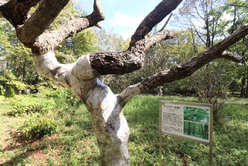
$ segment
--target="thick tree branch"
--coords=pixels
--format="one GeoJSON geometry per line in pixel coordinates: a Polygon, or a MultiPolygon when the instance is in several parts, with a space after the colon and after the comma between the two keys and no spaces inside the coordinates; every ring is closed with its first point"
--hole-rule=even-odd
{"type": "Polygon", "coordinates": [[[70,0],[52,0],[54,1],[48,0],[42,0],[38,8],[32,16],[21,26],[17,29],[17,35],[19,40],[28,47],[32,47],[32,45],[36,38],[43,33],[54,20],[58,15],[62,9],[66,6],[69,1],[70,0]]]}
{"type": "Polygon", "coordinates": [[[213,50],[218,50],[218,52],[222,52],[224,51],[230,46],[234,44],[238,41],[243,38],[247,35],[248,35],[248,24],[245,25],[241,27],[230,36],[225,39],[221,42],[220,42],[213,47],[213,50]]]}
{"type": "Polygon", "coordinates": [[[81,31],[93,26],[96,26],[98,22],[104,20],[104,16],[100,9],[98,0],[95,0],[94,5],[94,11],[89,15],[85,17],[81,18],[76,18],[68,22],[67,24],[63,25],[58,29],[50,32],[48,31],[39,36],[35,41],[33,46],[32,47],[32,51],[36,54],[43,54],[49,51],[54,49],[65,39],[81,31]]]}
{"type": "Polygon", "coordinates": [[[233,61],[234,62],[239,63],[243,61],[244,59],[245,58],[238,55],[228,51],[224,51],[221,55],[220,58],[222,58],[233,61]]]}
{"type": "MultiPolygon", "coordinates": [[[[71,89],[75,92],[78,97],[84,101],[86,101],[87,97],[88,97],[88,93],[96,84],[100,84],[100,80],[96,79],[97,74],[93,68],[91,67],[89,59],[89,55],[85,55],[79,58],[75,63],[69,64],[62,64],[58,62],[53,51],[51,51],[41,56],[34,56],[34,61],[36,65],[35,65],[38,72],[46,77],[56,81],[57,82],[58,82],[62,85],[71,89]]],[[[105,85],[102,82],[101,85],[105,85]]]]}
{"type": "Polygon", "coordinates": [[[235,62],[241,62],[243,58],[239,56],[226,51],[225,51],[228,47],[232,45],[244,37],[248,34],[248,28],[247,26],[243,26],[229,37],[220,42],[214,46],[201,53],[184,64],[178,65],[168,70],[162,71],[154,75],[149,77],[141,82],[137,84],[129,86],[129,87],[122,91],[120,95],[119,96],[121,101],[124,106],[132,97],[141,93],[149,89],[151,89],[164,84],[185,78],[191,75],[201,67],[215,59],[222,58],[234,61],[235,62]]]}
{"type": "Polygon", "coordinates": [[[144,52],[162,40],[165,40],[173,38],[175,34],[171,31],[164,30],[164,31],[157,32],[157,33],[150,37],[144,39],[137,42],[135,47],[132,48],[132,50],[128,50],[123,52],[108,52],[91,54],[90,57],[91,64],[94,69],[100,74],[102,75],[113,74],[124,74],[132,72],[141,68],[143,64],[144,60],[144,52]]]}
{"type": "Polygon", "coordinates": [[[129,48],[130,49],[135,46],[136,42],[142,40],[152,29],[152,28],[160,22],[177,7],[182,1],[183,0],[163,0],[149,15],[145,17],[145,18],[141,23],[136,30],[136,31],[131,38],[131,40],[129,48]]]}
{"type": "Polygon", "coordinates": [[[0,6],[0,10],[3,16],[4,17],[15,27],[17,27],[19,25],[25,24],[24,23],[28,17],[27,15],[31,7],[37,5],[40,0],[11,0],[4,4],[5,5],[0,6]]]}
{"type": "Polygon", "coordinates": [[[53,51],[47,53],[42,56],[34,56],[34,60],[37,71],[41,74],[47,77],[60,83],[64,86],[66,87],[70,87],[70,84],[69,79],[71,71],[74,65],[75,64],[60,64],[57,60],[53,51]]]}
{"type": "Polygon", "coordinates": [[[143,56],[144,52],[144,49],[133,49],[132,51],[116,52],[111,52],[95,53],[90,55],[90,61],[92,68],[96,70],[100,75],[115,74],[124,74],[132,72],[141,68],[143,64],[144,60],[143,56]]]}

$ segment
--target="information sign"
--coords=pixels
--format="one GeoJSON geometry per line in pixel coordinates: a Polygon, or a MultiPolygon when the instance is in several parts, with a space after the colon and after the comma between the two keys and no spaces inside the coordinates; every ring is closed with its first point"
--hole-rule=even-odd
{"type": "Polygon", "coordinates": [[[202,142],[206,143],[210,143],[210,135],[212,128],[211,126],[212,122],[211,106],[206,104],[186,103],[179,103],[173,102],[161,101],[160,125],[160,129],[162,133],[188,138],[193,140],[202,142]]]}

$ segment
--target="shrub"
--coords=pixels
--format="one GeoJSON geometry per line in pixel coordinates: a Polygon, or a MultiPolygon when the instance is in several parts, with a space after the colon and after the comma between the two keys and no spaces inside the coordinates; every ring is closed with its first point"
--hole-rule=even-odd
{"type": "Polygon", "coordinates": [[[25,121],[23,125],[18,129],[21,134],[24,138],[32,140],[33,139],[39,139],[46,135],[50,135],[56,132],[57,128],[57,125],[54,119],[53,118],[43,117],[37,117],[33,116],[25,121]]]}
{"type": "Polygon", "coordinates": [[[53,100],[41,98],[34,98],[27,95],[28,96],[24,95],[20,96],[17,96],[9,101],[12,107],[11,111],[7,113],[9,114],[7,115],[14,116],[18,116],[27,114],[36,113],[44,114],[48,112],[49,110],[53,110],[54,109],[56,105],[53,100]]]}
{"type": "Polygon", "coordinates": [[[39,113],[43,114],[47,112],[46,106],[42,104],[33,104],[27,105],[15,104],[12,109],[12,111],[8,113],[8,115],[15,116],[19,116],[25,114],[35,113],[39,113]]]}
{"type": "MultiPolygon", "coordinates": [[[[23,91],[27,88],[27,85],[24,83],[18,80],[16,76],[10,71],[6,70],[1,76],[0,74],[0,83],[3,89],[5,89],[5,91],[4,95],[7,97],[11,97],[16,96],[14,95],[20,92],[23,91]]],[[[0,89],[1,90],[1,87],[0,89]]],[[[1,92],[0,93],[1,95],[1,92]]]]}
{"type": "Polygon", "coordinates": [[[26,88],[27,90],[27,85],[24,83],[20,81],[16,80],[11,80],[9,84],[17,91],[15,92],[24,91],[26,88]]]}
{"type": "Polygon", "coordinates": [[[48,94],[45,95],[48,97],[52,97],[54,100],[57,106],[57,107],[61,108],[68,109],[68,107],[75,107],[79,106],[81,102],[80,101],[70,90],[66,89],[62,88],[64,89],[60,89],[52,91],[48,94]]]}

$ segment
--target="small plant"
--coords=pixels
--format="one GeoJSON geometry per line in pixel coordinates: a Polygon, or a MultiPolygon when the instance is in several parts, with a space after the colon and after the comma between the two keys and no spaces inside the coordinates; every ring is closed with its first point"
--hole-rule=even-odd
{"type": "Polygon", "coordinates": [[[33,139],[39,139],[46,135],[50,135],[56,132],[57,128],[57,125],[54,119],[53,118],[43,117],[35,117],[35,116],[28,119],[24,122],[23,126],[20,127],[19,130],[21,134],[24,138],[32,140],[33,139]]]}
{"type": "Polygon", "coordinates": [[[18,103],[14,105],[12,111],[9,112],[8,115],[13,116],[20,116],[24,114],[36,113],[40,113],[43,114],[47,112],[47,109],[45,105],[43,104],[33,104],[23,105],[18,103]]]}

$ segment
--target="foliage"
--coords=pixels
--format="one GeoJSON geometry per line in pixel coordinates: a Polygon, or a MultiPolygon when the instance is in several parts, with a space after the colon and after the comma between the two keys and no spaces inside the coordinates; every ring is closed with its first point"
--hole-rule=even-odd
{"type": "Polygon", "coordinates": [[[192,76],[194,80],[193,84],[196,90],[199,101],[204,103],[208,103],[212,105],[213,107],[213,113],[214,119],[217,124],[221,122],[219,120],[221,116],[219,110],[221,110],[227,97],[230,85],[233,80],[229,78],[232,77],[233,68],[230,66],[234,64],[233,63],[229,63],[225,61],[216,61],[210,64],[209,64],[198,71],[192,76]]]}
{"type": "Polygon", "coordinates": [[[15,104],[11,107],[13,107],[12,111],[8,113],[8,115],[15,116],[19,116],[24,114],[37,113],[41,113],[43,114],[47,112],[47,111],[45,107],[46,107],[46,105],[34,104],[25,105],[19,104],[15,104]]]}
{"type": "Polygon", "coordinates": [[[1,31],[0,33],[1,39],[4,38],[0,42],[0,47],[2,48],[0,52],[4,57],[5,55],[7,62],[8,60],[8,68],[11,68],[11,72],[20,80],[24,81],[27,83],[32,83],[37,82],[37,74],[34,70],[32,60],[30,56],[31,52],[30,49],[26,48],[23,44],[18,41],[16,37],[16,33],[9,23],[8,23],[4,21],[3,22],[0,26],[1,31]]]}
{"type": "Polygon", "coordinates": [[[127,49],[128,48],[129,40],[126,40],[122,38],[122,37],[117,34],[111,33],[109,33],[104,30],[99,30],[101,31],[96,31],[97,37],[98,35],[98,40],[97,44],[99,52],[100,51],[123,51],[127,49]]]}
{"type": "Polygon", "coordinates": [[[4,96],[9,97],[14,97],[15,96],[15,92],[13,88],[14,87],[8,86],[7,86],[5,90],[5,92],[4,96]]]}
{"type": "Polygon", "coordinates": [[[8,112],[8,115],[13,116],[22,116],[35,113],[39,113],[39,114],[43,115],[49,111],[49,110],[53,110],[56,106],[55,102],[54,101],[50,99],[50,100],[43,98],[36,98],[30,96],[26,96],[22,95],[24,96],[18,96],[9,101],[11,106],[12,107],[10,112],[8,112]]]}
{"type": "MultiPolygon", "coordinates": [[[[247,65],[248,55],[248,38],[244,37],[242,40],[233,45],[230,49],[233,52],[244,58],[244,61],[237,66],[233,69],[233,73],[235,73],[235,82],[238,83],[239,87],[240,88],[236,88],[240,91],[240,96],[243,97],[248,97],[248,69],[247,65]]],[[[225,3],[226,13],[229,14],[232,18],[231,20],[227,20],[226,23],[229,25],[228,32],[230,34],[232,33],[240,27],[248,23],[247,14],[248,10],[247,5],[248,5],[247,1],[241,0],[228,0],[226,4],[225,3]]]]}
{"type": "Polygon", "coordinates": [[[59,107],[65,109],[65,110],[70,108],[71,107],[78,107],[81,103],[81,102],[69,89],[61,88],[56,89],[58,90],[48,91],[49,93],[46,94],[46,97],[51,98],[53,98],[58,108],[59,107]]]}
{"type": "Polygon", "coordinates": [[[65,63],[69,63],[73,62],[78,58],[83,55],[87,54],[91,52],[94,52],[97,48],[96,44],[98,39],[96,33],[92,30],[86,30],[86,31],[78,33],[76,35],[71,38],[69,38],[60,44],[58,50],[56,51],[56,55],[59,61],[65,63]]]}
{"type": "Polygon", "coordinates": [[[19,129],[19,133],[20,131],[21,135],[28,139],[33,140],[33,139],[37,139],[41,138],[46,135],[50,135],[56,132],[57,126],[56,122],[53,118],[49,117],[38,117],[32,116],[32,117],[25,120],[24,124],[19,129]]]}

